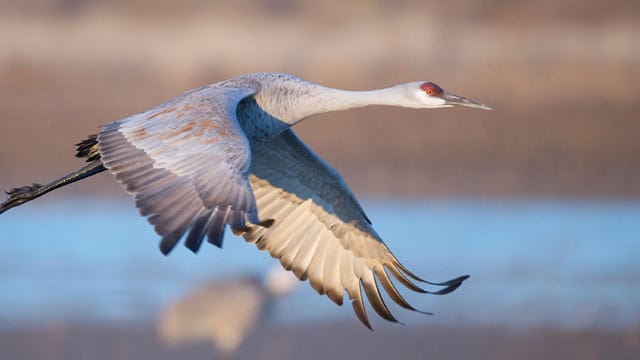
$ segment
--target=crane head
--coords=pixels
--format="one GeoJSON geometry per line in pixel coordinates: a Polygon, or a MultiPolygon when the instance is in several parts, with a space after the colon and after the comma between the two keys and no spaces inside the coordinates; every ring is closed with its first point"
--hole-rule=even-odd
{"type": "Polygon", "coordinates": [[[414,83],[419,88],[417,91],[417,95],[425,108],[434,108],[460,106],[479,108],[485,110],[493,110],[489,106],[477,101],[450,93],[444,90],[439,86],[432,82],[423,82],[421,83],[414,83]]]}

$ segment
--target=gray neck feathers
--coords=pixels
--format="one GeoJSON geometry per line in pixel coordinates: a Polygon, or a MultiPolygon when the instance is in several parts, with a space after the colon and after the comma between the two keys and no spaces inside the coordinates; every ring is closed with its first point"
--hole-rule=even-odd
{"type": "Polygon", "coordinates": [[[247,99],[241,103],[238,110],[241,125],[249,137],[267,139],[272,137],[300,121],[313,115],[327,112],[343,110],[371,105],[385,105],[406,106],[407,98],[406,86],[400,85],[383,89],[368,91],[350,91],[327,88],[289,75],[268,73],[250,74],[252,79],[259,81],[262,89],[251,99],[247,99]]]}
{"type": "Polygon", "coordinates": [[[263,85],[262,91],[255,96],[256,102],[268,113],[288,124],[292,125],[304,119],[313,115],[327,112],[343,110],[371,105],[389,105],[402,106],[406,99],[402,85],[371,91],[351,91],[329,88],[296,78],[290,78],[286,81],[272,82],[263,85]]]}

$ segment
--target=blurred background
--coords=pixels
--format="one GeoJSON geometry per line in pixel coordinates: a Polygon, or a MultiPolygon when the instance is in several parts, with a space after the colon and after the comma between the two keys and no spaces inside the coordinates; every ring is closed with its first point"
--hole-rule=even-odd
{"type": "MultiPolygon", "coordinates": [[[[72,145],[98,130],[99,125],[145,110],[186,90],[248,72],[271,71],[290,73],[324,85],[352,90],[384,87],[401,82],[429,80],[452,92],[492,105],[494,112],[465,109],[416,110],[374,107],[318,116],[295,127],[305,142],[342,173],[367,210],[377,229],[401,261],[426,279],[441,280],[468,273],[473,277],[456,293],[442,297],[409,296],[418,309],[437,313],[430,317],[394,310],[407,327],[375,322],[373,334],[358,323],[348,305],[340,309],[305,285],[278,301],[239,348],[238,358],[423,358],[427,356],[455,358],[637,358],[640,354],[640,27],[640,3],[631,1],[573,0],[336,1],[0,0],[0,187],[5,189],[34,182],[45,182],[80,167],[72,145]]],[[[202,284],[226,278],[264,273],[275,261],[237,238],[227,237],[223,252],[208,246],[195,256],[181,248],[165,259],[157,250],[157,237],[109,174],[102,174],[0,216],[0,349],[13,358],[54,359],[202,358],[221,355],[207,341],[170,348],[156,336],[156,320],[163,309],[202,284]]]]}

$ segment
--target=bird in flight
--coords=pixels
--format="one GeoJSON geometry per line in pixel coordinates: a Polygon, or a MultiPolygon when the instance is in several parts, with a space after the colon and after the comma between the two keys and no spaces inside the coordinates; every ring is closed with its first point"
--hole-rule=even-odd
{"type": "Polygon", "coordinates": [[[7,190],[8,199],[0,205],[0,213],[45,194],[55,189],[106,170],[134,197],[137,208],[161,236],[160,251],[167,255],[184,237],[184,246],[196,253],[205,239],[221,248],[225,227],[279,260],[284,268],[291,271],[301,280],[307,280],[318,293],[326,295],[340,306],[346,293],[359,320],[371,329],[364,305],[362,290],[374,310],[384,319],[396,322],[381,296],[380,287],[401,307],[416,311],[400,294],[391,279],[418,293],[446,294],[458,288],[468,275],[438,283],[422,280],[400,263],[375,231],[362,208],[340,175],[303,143],[290,128],[300,121],[316,114],[372,105],[384,105],[423,109],[462,106],[491,110],[487,105],[447,92],[432,82],[412,82],[372,91],[348,91],[325,87],[288,74],[270,73],[252,73],[195,89],[150,109],[103,126],[97,135],[92,135],[78,144],[76,156],[88,160],[86,166],[46,185],[35,184],[7,190]],[[415,281],[444,287],[436,291],[427,291],[416,285],[415,281]]]}

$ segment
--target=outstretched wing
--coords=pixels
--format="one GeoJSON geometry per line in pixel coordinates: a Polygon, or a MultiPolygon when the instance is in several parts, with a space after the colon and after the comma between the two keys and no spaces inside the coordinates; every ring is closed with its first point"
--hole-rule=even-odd
{"type": "MultiPolygon", "coordinates": [[[[427,292],[414,284],[409,278],[424,282],[406,269],[394,256],[373,229],[364,212],[340,176],[301,142],[290,129],[274,139],[266,143],[258,142],[252,143],[252,160],[250,180],[254,193],[260,218],[274,219],[274,223],[268,228],[250,225],[243,235],[248,242],[254,242],[261,249],[269,250],[270,255],[279,259],[285,268],[291,270],[302,280],[308,279],[312,287],[320,294],[325,294],[338,305],[342,304],[345,290],[351,300],[354,310],[361,322],[370,328],[363,301],[362,288],[373,308],[382,318],[396,322],[381,297],[378,282],[393,300],[404,308],[415,310],[400,294],[390,279],[389,273],[406,287],[418,292],[427,292]]],[[[468,277],[464,276],[442,283],[429,284],[447,286],[433,294],[444,294],[454,290],[468,277]]]]}
{"type": "Polygon", "coordinates": [[[245,81],[237,84],[229,83],[214,84],[194,90],[143,113],[104,126],[98,136],[99,151],[105,167],[114,174],[116,180],[134,195],[137,207],[162,237],[160,249],[165,254],[172,250],[185,233],[189,231],[184,245],[197,252],[206,234],[210,243],[220,246],[226,224],[235,232],[243,230],[248,223],[259,223],[255,202],[248,179],[251,156],[248,140],[240,128],[235,113],[239,101],[259,91],[259,83],[245,81]]]}

